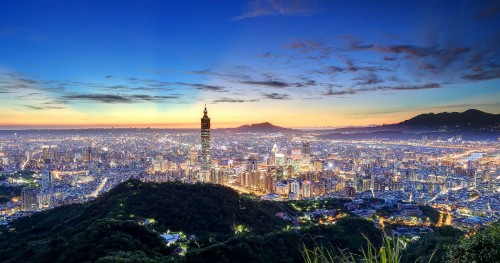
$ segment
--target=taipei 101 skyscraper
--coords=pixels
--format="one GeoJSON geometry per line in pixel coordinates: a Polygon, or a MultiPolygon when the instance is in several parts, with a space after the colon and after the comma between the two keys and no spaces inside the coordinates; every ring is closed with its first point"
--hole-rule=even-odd
{"type": "Polygon", "coordinates": [[[201,158],[202,156],[201,165],[201,172],[205,175],[209,173],[211,167],[210,148],[211,141],[210,136],[210,119],[207,114],[207,110],[206,105],[205,105],[203,118],[202,116],[201,121],[201,158]]]}

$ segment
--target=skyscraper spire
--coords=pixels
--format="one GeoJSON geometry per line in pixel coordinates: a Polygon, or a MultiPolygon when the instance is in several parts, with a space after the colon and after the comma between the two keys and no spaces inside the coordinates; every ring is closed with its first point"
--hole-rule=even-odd
{"type": "Polygon", "coordinates": [[[204,113],[203,117],[201,119],[201,155],[202,159],[201,166],[201,170],[202,180],[206,182],[207,175],[209,175],[211,167],[210,148],[210,119],[207,114],[208,112],[205,103],[204,113]]]}

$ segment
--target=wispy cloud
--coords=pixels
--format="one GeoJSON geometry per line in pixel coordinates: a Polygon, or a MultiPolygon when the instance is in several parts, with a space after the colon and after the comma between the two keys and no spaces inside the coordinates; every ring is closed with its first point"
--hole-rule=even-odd
{"type": "Polygon", "coordinates": [[[66,100],[70,100],[89,101],[105,103],[127,103],[150,102],[157,102],[170,99],[179,99],[180,97],[176,95],[166,96],[153,96],[141,94],[129,95],[100,94],[74,94],[72,95],[67,95],[62,97],[66,100]]]}
{"type": "Polygon", "coordinates": [[[418,90],[433,89],[442,88],[441,84],[435,83],[426,83],[428,84],[416,85],[410,85],[388,86],[378,86],[370,87],[356,88],[352,88],[335,90],[331,86],[326,93],[323,93],[323,95],[328,96],[338,96],[351,95],[360,93],[364,92],[383,91],[391,91],[418,90]]]}
{"type": "Polygon", "coordinates": [[[256,102],[260,100],[256,99],[252,99],[248,100],[236,98],[222,97],[224,98],[219,98],[214,100],[213,103],[237,103],[252,102],[256,102]]]}
{"type": "Polygon", "coordinates": [[[233,18],[232,20],[236,21],[246,19],[265,16],[305,16],[312,15],[319,12],[317,1],[311,0],[254,0],[249,3],[246,11],[241,15],[233,18]]]}
{"type": "Polygon", "coordinates": [[[290,99],[290,95],[286,94],[272,93],[267,93],[262,95],[267,99],[280,100],[288,100],[290,99]]]}
{"type": "Polygon", "coordinates": [[[468,74],[463,76],[462,78],[468,80],[477,81],[484,80],[488,80],[500,78],[500,70],[498,69],[494,70],[484,71],[481,70],[478,72],[474,74],[468,74]]]}
{"type": "Polygon", "coordinates": [[[253,85],[264,86],[276,88],[284,88],[289,86],[289,83],[284,82],[280,81],[275,81],[271,80],[269,81],[241,81],[240,83],[244,84],[253,85]]]}
{"type": "Polygon", "coordinates": [[[37,110],[41,110],[54,109],[66,109],[65,107],[59,106],[39,106],[27,105],[23,105],[24,107],[37,110]]]}

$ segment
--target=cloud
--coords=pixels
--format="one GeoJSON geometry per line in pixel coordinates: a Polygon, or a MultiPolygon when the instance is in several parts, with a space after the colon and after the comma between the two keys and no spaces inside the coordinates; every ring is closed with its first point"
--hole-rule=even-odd
{"type": "Polygon", "coordinates": [[[21,105],[27,108],[38,110],[53,109],[65,109],[65,107],[57,106],[47,106],[43,107],[30,105],[21,105]]]}
{"type": "Polygon", "coordinates": [[[369,85],[378,84],[383,82],[385,82],[376,75],[372,73],[370,73],[370,74],[362,76],[357,77],[352,80],[357,80],[356,85],[369,85]]]}
{"type": "Polygon", "coordinates": [[[291,97],[287,94],[270,93],[267,93],[263,94],[263,96],[268,99],[279,100],[289,100],[290,98],[291,97]]]}
{"type": "Polygon", "coordinates": [[[321,59],[325,59],[330,58],[331,54],[335,49],[334,47],[329,46],[325,43],[321,41],[308,41],[302,40],[290,44],[289,43],[288,48],[292,50],[296,50],[303,54],[314,54],[314,56],[308,56],[307,59],[312,60],[317,62],[321,59]]]}
{"type": "Polygon", "coordinates": [[[421,70],[422,69],[425,69],[434,73],[436,72],[436,66],[430,63],[424,63],[420,65],[421,70]]]}
{"type": "Polygon", "coordinates": [[[383,47],[377,47],[377,50],[382,51],[380,52],[394,53],[396,54],[405,53],[419,57],[423,57],[432,55],[437,53],[438,51],[433,48],[435,47],[420,47],[412,45],[391,45],[393,46],[383,47]]]}
{"type": "Polygon", "coordinates": [[[468,80],[477,81],[484,80],[488,80],[500,78],[500,70],[495,70],[485,71],[479,70],[479,73],[475,74],[468,74],[463,76],[462,78],[468,80]]]}
{"type": "Polygon", "coordinates": [[[329,92],[323,93],[323,95],[330,96],[336,96],[349,95],[356,94],[357,92],[357,91],[352,89],[342,90],[334,91],[332,87],[330,87],[328,91],[329,92]]]}
{"type": "Polygon", "coordinates": [[[295,0],[291,1],[285,0],[253,0],[249,5],[246,12],[239,16],[233,18],[232,20],[235,21],[252,18],[266,16],[306,16],[314,14],[318,12],[319,10],[315,8],[317,2],[313,0],[295,0]]]}
{"type": "Polygon", "coordinates": [[[426,83],[428,84],[416,85],[410,85],[388,86],[379,86],[364,88],[359,88],[357,89],[351,88],[343,90],[333,90],[333,86],[329,88],[328,92],[322,94],[324,95],[329,96],[335,96],[352,95],[357,94],[362,92],[385,91],[397,91],[412,90],[416,90],[433,89],[442,88],[441,84],[435,83],[426,83]]]}
{"type": "Polygon", "coordinates": [[[313,86],[317,85],[317,82],[314,80],[307,80],[304,82],[299,82],[293,83],[293,86],[298,87],[302,87],[313,86]]]}
{"type": "Polygon", "coordinates": [[[207,69],[205,70],[196,70],[188,71],[188,73],[193,74],[199,75],[203,75],[211,73],[211,70],[207,69]]]}
{"type": "Polygon", "coordinates": [[[261,58],[270,58],[272,54],[272,53],[268,51],[268,52],[263,53],[259,55],[261,58]]]}
{"type": "Polygon", "coordinates": [[[157,102],[169,99],[179,99],[180,97],[176,95],[162,96],[153,96],[140,94],[128,95],[99,94],[75,94],[63,96],[64,99],[69,100],[80,100],[97,102],[106,103],[134,103],[147,101],[150,102],[157,102]]]}
{"type": "MultiPolygon", "coordinates": [[[[113,87],[118,88],[134,89],[139,90],[139,89],[146,90],[171,90],[177,86],[184,86],[194,88],[198,90],[220,92],[226,91],[226,88],[222,86],[210,85],[199,83],[177,82],[173,82],[161,81],[150,79],[128,78],[126,79],[133,84],[138,84],[154,88],[138,87],[130,87],[121,85],[113,87]]],[[[190,71],[194,74],[207,74],[212,73],[208,70],[204,71],[190,71]],[[194,73],[193,72],[198,72],[194,73]]]]}
{"type": "Polygon", "coordinates": [[[439,84],[435,83],[431,83],[427,84],[421,85],[403,86],[387,87],[378,88],[380,89],[378,90],[413,90],[432,89],[440,88],[443,87],[439,84]]]}
{"type": "Polygon", "coordinates": [[[257,99],[253,99],[249,100],[239,99],[224,97],[223,98],[219,98],[213,101],[213,103],[240,103],[249,102],[253,102],[260,101],[257,99]]]}
{"type": "Polygon", "coordinates": [[[199,90],[207,91],[222,92],[226,91],[224,87],[220,86],[209,85],[199,84],[187,84],[188,86],[192,86],[199,90]]]}
{"type": "Polygon", "coordinates": [[[285,82],[279,81],[274,81],[270,80],[272,81],[242,81],[239,83],[251,85],[266,86],[276,88],[284,88],[289,86],[289,84],[285,82]]]}
{"type": "Polygon", "coordinates": [[[372,44],[365,44],[361,42],[357,41],[351,43],[349,48],[352,50],[368,50],[373,48],[375,46],[372,44]]]}
{"type": "Polygon", "coordinates": [[[72,100],[84,100],[100,102],[105,103],[132,103],[131,99],[127,97],[118,95],[100,94],[77,94],[75,95],[68,95],[64,96],[65,99],[72,100]]]}
{"type": "Polygon", "coordinates": [[[168,99],[177,99],[181,97],[177,95],[160,95],[156,96],[144,95],[131,95],[128,97],[136,100],[151,101],[160,101],[168,99]]]}
{"type": "Polygon", "coordinates": [[[324,75],[334,75],[340,73],[353,73],[362,71],[371,72],[376,72],[383,71],[390,72],[388,71],[393,71],[395,70],[388,67],[378,66],[371,66],[357,65],[352,61],[347,59],[347,60],[343,61],[346,63],[346,67],[334,66],[329,66],[322,69],[318,69],[311,72],[316,73],[324,75]]]}

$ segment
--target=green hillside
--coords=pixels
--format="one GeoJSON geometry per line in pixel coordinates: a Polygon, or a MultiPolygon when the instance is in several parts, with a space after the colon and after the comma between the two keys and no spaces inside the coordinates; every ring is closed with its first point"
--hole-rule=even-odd
{"type": "Polygon", "coordinates": [[[292,223],[275,216],[283,206],[293,210],[288,203],[280,203],[281,208],[274,202],[260,202],[240,195],[233,190],[219,185],[198,184],[194,185],[175,183],[152,184],[131,180],[120,185],[93,201],[86,204],[63,206],[14,221],[9,229],[3,229],[0,235],[0,262],[202,262],[212,261],[227,262],[301,262],[303,246],[311,247],[320,244],[356,251],[367,242],[362,235],[366,235],[376,244],[380,244],[380,235],[371,222],[357,218],[342,218],[333,226],[305,226],[298,230],[290,227],[292,223]],[[168,246],[160,234],[168,231],[181,232],[184,237],[181,243],[168,246]],[[179,254],[179,247],[188,251],[179,254]],[[151,224],[142,224],[145,220],[151,224]]]}

